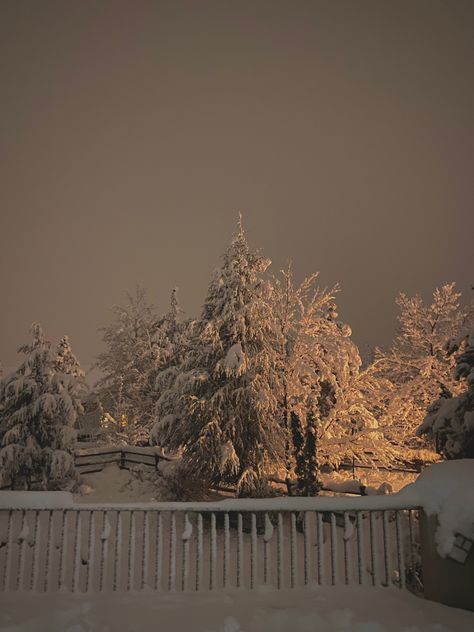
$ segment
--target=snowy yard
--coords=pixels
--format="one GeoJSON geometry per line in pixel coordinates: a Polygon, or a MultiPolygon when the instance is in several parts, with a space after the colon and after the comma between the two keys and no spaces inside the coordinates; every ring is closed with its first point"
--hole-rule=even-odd
{"type": "Polygon", "coordinates": [[[255,591],[233,591],[202,594],[186,593],[169,595],[152,593],[142,594],[73,595],[4,594],[0,596],[0,631],[5,632],[199,632],[472,632],[474,628],[474,614],[417,598],[406,592],[396,590],[354,587],[320,588],[315,585],[314,589],[291,591],[274,591],[262,588],[255,591]]]}

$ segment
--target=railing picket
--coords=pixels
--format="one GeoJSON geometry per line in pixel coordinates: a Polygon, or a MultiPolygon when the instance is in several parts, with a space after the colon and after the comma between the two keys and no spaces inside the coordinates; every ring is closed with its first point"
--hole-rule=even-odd
{"type": "Polygon", "coordinates": [[[211,513],[210,545],[210,563],[209,586],[212,591],[216,586],[216,568],[217,548],[216,537],[217,539],[216,530],[216,518],[215,513],[211,513]]]}
{"type": "Polygon", "coordinates": [[[385,586],[389,586],[391,582],[390,570],[389,553],[388,528],[388,513],[385,509],[382,513],[382,523],[383,545],[384,562],[385,582],[385,586]]]}
{"type": "Polygon", "coordinates": [[[353,533],[353,526],[349,516],[348,512],[344,512],[344,532],[343,536],[344,552],[344,564],[345,584],[351,584],[353,579],[352,556],[352,552],[351,541],[353,533]]]}
{"type": "Polygon", "coordinates": [[[325,579],[324,546],[324,536],[322,516],[321,512],[318,511],[316,515],[317,515],[317,560],[318,578],[318,582],[321,586],[325,583],[325,579]]]}
{"type": "MultiPolygon", "coordinates": [[[[197,542],[196,569],[196,591],[200,591],[202,583],[202,579],[203,551],[203,518],[201,513],[198,513],[197,518],[197,542]]],[[[228,530],[228,515],[226,512],[225,516],[225,520],[227,517],[227,532],[228,530]]],[[[224,571],[224,581],[226,576],[224,571]]]]}
{"type": "Polygon", "coordinates": [[[269,580],[270,566],[271,561],[270,558],[270,554],[269,543],[273,535],[274,530],[270,519],[267,512],[265,514],[265,529],[263,537],[264,547],[264,584],[267,584],[269,580]]]}
{"type": "Polygon", "coordinates": [[[402,536],[401,527],[400,511],[396,510],[395,514],[396,526],[397,553],[398,568],[399,576],[399,588],[406,588],[405,567],[405,562],[403,540],[402,536]]]}
{"type": "Polygon", "coordinates": [[[114,571],[113,590],[115,591],[119,590],[119,584],[121,576],[121,556],[122,524],[122,514],[121,510],[117,510],[116,515],[115,545],[114,548],[114,571]]]}
{"type": "Polygon", "coordinates": [[[149,557],[149,511],[145,510],[143,513],[143,530],[142,563],[141,591],[146,588],[148,579],[149,557]]]}
{"type": "Polygon", "coordinates": [[[243,544],[243,527],[242,514],[238,512],[237,519],[237,575],[236,580],[237,588],[240,588],[242,583],[242,566],[243,544]]]}
{"type": "Polygon", "coordinates": [[[103,591],[105,587],[108,556],[109,542],[111,527],[107,513],[106,509],[104,512],[103,510],[102,530],[100,538],[101,538],[101,548],[100,569],[99,590],[103,591]]]}
{"type": "Polygon", "coordinates": [[[10,510],[8,516],[8,521],[6,543],[6,558],[4,563],[3,576],[2,586],[4,591],[8,591],[9,589],[10,572],[11,566],[11,560],[13,537],[13,512],[14,511],[10,510]]]}
{"type": "Polygon", "coordinates": [[[22,590],[24,587],[25,559],[26,555],[26,546],[29,529],[28,530],[27,518],[27,514],[26,510],[22,510],[22,514],[21,529],[20,533],[18,537],[19,547],[19,558],[18,563],[17,584],[16,586],[17,590],[22,590]]]}
{"type": "Polygon", "coordinates": [[[414,575],[415,572],[415,552],[414,554],[415,547],[415,543],[413,523],[412,510],[408,510],[409,535],[410,550],[410,554],[411,570],[414,575]]]}
{"type": "Polygon", "coordinates": [[[250,587],[252,590],[255,586],[257,579],[257,525],[256,514],[252,512],[251,517],[251,549],[250,556],[251,554],[250,583],[250,587]]]}
{"type": "Polygon", "coordinates": [[[369,522],[370,544],[371,563],[372,569],[372,583],[375,587],[380,585],[378,569],[378,560],[377,549],[375,541],[375,535],[376,525],[375,520],[376,518],[374,510],[370,514],[369,522]]]}
{"type": "Polygon", "coordinates": [[[162,543],[162,513],[157,511],[156,516],[156,520],[155,561],[155,582],[154,580],[155,590],[162,591],[162,552],[163,548],[162,543]]]}
{"type": "Polygon", "coordinates": [[[291,575],[290,573],[291,588],[295,588],[296,584],[298,560],[297,559],[297,543],[296,520],[296,516],[294,512],[291,512],[291,523],[290,542],[291,544],[290,553],[291,575]]]}
{"type": "Polygon", "coordinates": [[[86,580],[86,592],[90,592],[92,590],[93,578],[93,569],[94,555],[95,549],[93,537],[95,529],[95,512],[91,511],[89,515],[88,549],[87,571],[86,580]]]}
{"type": "Polygon", "coordinates": [[[230,560],[230,542],[229,519],[229,514],[226,512],[224,515],[224,533],[223,572],[223,584],[225,589],[228,585],[229,572],[230,560]]]}
{"type": "Polygon", "coordinates": [[[35,514],[34,539],[33,549],[32,570],[30,586],[30,590],[35,590],[38,584],[40,544],[41,529],[40,518],[40,511],[36,509],[35,514]]]}
{"type": "Polygon", "coordinates": [[[277,586],[279,590],[283,588],[284,577],[283,573],[284,569],[284,527],[283,516],[280,511],[278,514],[278,522],[277,545],[277,586]]]}
{"type": "Polygon", "coordinates": [[[176,516],[173,510],[170,517],[170,537],[169,560],[169,570],[168,591],[174,591],[176,587],[176,516]]]}
{"type": "Polygon", "coordinates": [[[331,544],[330,548],[331,558],[331,577],[332,585],[336,585],[338,573],[337,572],[338,557],[337,546],[337,541],[336,518],[334,512],[330,512],[330,538],[331,544]]]}
{"type": "Polygon", "coordinates": [[[311,556],[310,555],[311,551],[310,544],[310,512],[306,511],[304,513],[303,530],[304,528],[304,584],[306,585],[310,583],[311,556]]]}
{"type": "Polygon", "coordinates": [[[364,570],[365,566],[365,548],[364,544],[363,521],[363,514],[360,510],[357,513],[357,549],[358,571],[358,580],[360,585],[363,585],[365,582],[365,574],[364,570]]]}
{"type": "Polygon", "coordinates": [[[135,515],[135,511],[131,509],[130,514],[129,530],[128,553],[128,565],[127,586],[126,590],[129,591],[133,590],[133,586],[135,565],[135,534],[136,530],[135,515]]]}
{"type": "Polygon", "coordinates": [[[81,512],[79,509],[76,513],[75,530],[75,534],[73,556],[73,568],[72,591],[77,592],[79,588],[80,573],[81,563],[81,512]]]}
{"type": "Polygon", "coordinates": [[[189,574],[189,554],[190,540],[192,536],[192,532],[193,530],[191,520],[190,522],[188,513],[185,513],[184,518],[184,527],[182,536],[183,548],[182,571],[182,583],[181,587],[183,591],[188,590],[189,574]]]}
{"type": "Polygon", "coordinates": [[[44,583],[44,592],[48,592],[50,587],[51,575],[51,555],[53,532],[53,512],[51,509],[48,513],[48,525],[47,536],[46,549],[45,560],[44,583]]]}

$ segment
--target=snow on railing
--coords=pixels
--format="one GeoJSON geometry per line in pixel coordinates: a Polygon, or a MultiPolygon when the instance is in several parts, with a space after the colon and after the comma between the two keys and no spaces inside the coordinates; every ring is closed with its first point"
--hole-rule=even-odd
{"type": "Polygon", "coordinates": [[[415,579],[419,584],[418,525],[418,500],[409,494],[354,498],[338,497],[252,499],[232,499],[216,502],[118,504],[74,504],[71,494],[56,492],[1,492],[0,498],[0,590],[69,591],[76,592],[156,590],[161,591],[211,590],[230,587],[251,588],[264,584],[280,588],[292,588],[312,584],[367,584],[377,586],[415,587],[415,579]]]}

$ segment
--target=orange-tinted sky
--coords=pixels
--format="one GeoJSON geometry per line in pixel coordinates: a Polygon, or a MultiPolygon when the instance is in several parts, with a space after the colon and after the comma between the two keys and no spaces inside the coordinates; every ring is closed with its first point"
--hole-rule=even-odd
{"type": "Polygon", "coordinates": [[[395,323],[394,295],[400,290],[428,295],[436,284],[455,279],[466,294],[472,282],[474,219],[474,2],[457,0],[197,1],[2,0],[0,7],[0,247],[2,287],[0,358],[5,368],[17,365],[16,348],[29,339],[29,322],[39,320],[52,339],[68,332],[78,356],[87,367],[100,348],[97,328],[109,320],[109,306],[122,300],[124,291],[141,282],[160,309],[165,310],[171,288],[179,285],[182,304],[189,314],[198,314],[211,274],[234,229],[238,209],[242,209],[250,241],[273,260],[277,271],[291,256],[297,276],[319,269],[323,283],[341,282],[340,311],[361,347],[390,341],[395,323]]]}

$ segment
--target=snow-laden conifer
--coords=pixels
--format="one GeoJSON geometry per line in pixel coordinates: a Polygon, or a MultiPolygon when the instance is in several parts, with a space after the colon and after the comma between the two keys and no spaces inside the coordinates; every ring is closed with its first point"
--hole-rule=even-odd
{"type": "Polygon", "coordinates": [[[456,359],[456,371],[454,376],[464,384],[464,389],[457,396],[453,396],[447,389],[443,389],[442,395],[429,409],[428,414],[417,431],[420,436],[426,434],[434,439],[437,451],[447,459],[466,458],[474,458],[474,330],[455,346],[460,346],[461,350],[456,359]]]}
{"type": "MultiPolygon", "coordinates": [[[[13,487],[20,486],[29,488],[36,483],[46,489],[75,477],[73,450],[75,446],[76,434],[74,427],[78,414],[82,409],[76,382],[77,376],[67,373],[66,366],[58,367],[72,353],[68,345],[62,345],[60,353],[56,356],[52,353],[50,343],[46,340],[40,325],[34,324],[32,328],[33,340],[31,344],[22,346],[19,351],[26,356],[17,371],[2,379],[0,386],[1,416],[6,428],[0,452],[0,465],[4,479],[8,479],[13,487]]],[[[76,360],[76,372],[81,371],[76,360]]]]}
{"type": "Polygon", "coordinates": [[[249,491],[249,483],[259,481],[269,468],[281,459],[283,446],[277,396],[281,375],[276,347],[273,315],[267,301],[267,286],[263,276],[270,262],[259,254],[250,250],[241,225],[225,254],[222,267],[217,270],[209,288],[200,319],[195,325],[187,354],[173,385],[174,399],[177,405],[174,423],[164,424],[157,437],[163,446],[183,449],[183,461],[189,470],[209,483],[228,481],[237,484],[240,490],[249,491]]]}
{"type": "Polygon", "coordinates": [[[166,436],[167,428],[175,423],[179,414],[181,394],[176,386],[176,382],[188,347],[189,340],[193,330],[194,322],[189,319],[183,319],[183,311],[180,306],[178,298],[178,288],[174,288],[171,295],[169,311],[160,319],[157,332],[157,337],[159,352],[159,363],[154,386],[157,400],[155,410],[155,421],[150,434],[151,443],[159,443],[159,436],[166,436]]]}

